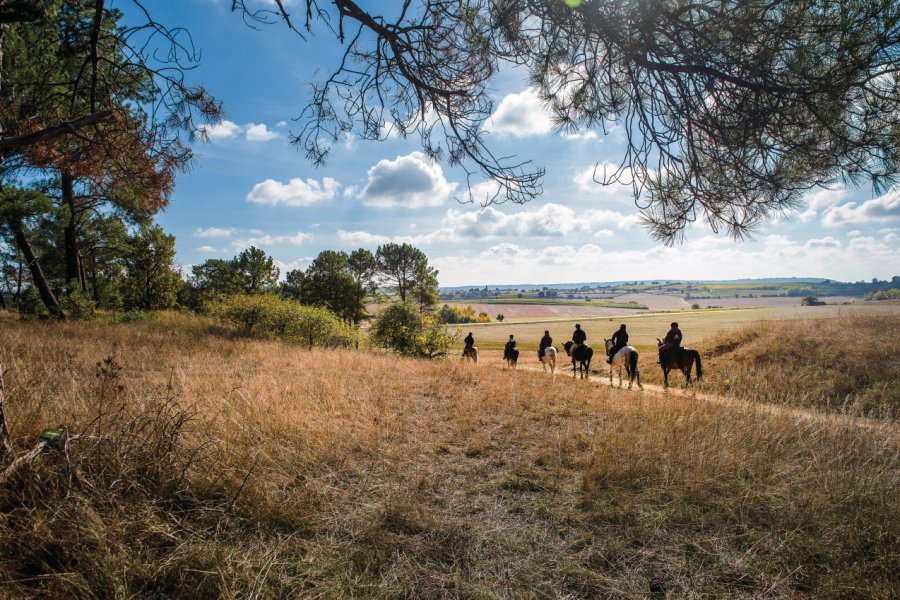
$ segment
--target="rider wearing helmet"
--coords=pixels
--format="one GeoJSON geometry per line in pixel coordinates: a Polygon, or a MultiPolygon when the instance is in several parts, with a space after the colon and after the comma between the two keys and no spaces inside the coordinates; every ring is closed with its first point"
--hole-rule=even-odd
{"type": "Polygon", "coordinates": [[[552,338],[549,334],[549,330],[545,330],[544,335],[541,339],[539,344],[538,355],[539,360],[544,356],[544,352],[546,348],[552,346],[552,338]]]}
{"type": "Polygon", "coordinates": [[[586,333],[581,328],[580,324],[575,324],[575,330],[572,335],[573,346],[571,350],[574,351],[578,347],[586,342],[586,333]]]}
{"type": "Polygon", "coordinates": [[[465,357],[467,351],[474,347],[474,340],[473,333],[469,332],[467,336],[464,339],[464,343],[465,345],[463,353],[463,357],[465,357]]]}
{"type": "Polygon", "coordinates": [[[673,322],[670,329],[659,348],[659,353],[660,363],[662,363],[664,355],[670,350],[680,347],[683,336],[681,331],[677,322],[673,322]]]}
{"type": "Polygon", "coordinates": [[[619,329],[612,336],[611,340],[613,345],[608,354],[607,363],[611,364],[612,360],[616,353],[627,345],[629,337],[626,328],[626,324],[621,324],[619,329]]]}

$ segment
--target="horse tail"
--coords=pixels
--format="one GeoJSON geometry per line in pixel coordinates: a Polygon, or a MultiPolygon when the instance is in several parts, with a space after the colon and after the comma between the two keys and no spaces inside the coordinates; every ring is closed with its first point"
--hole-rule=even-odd
{"type": "Polygon", "coordinates": [[[634,376],[637,372],[638,354],[637,350],[630,353],[629,360],[629,376],[634,376]]]}
{"type": "Polygon", "coordinates": [[[694,359],[696,362],[696,377],[699,381],[702,377],[702,364],[700,354],[695,350],[692,351],[694,359]]]}

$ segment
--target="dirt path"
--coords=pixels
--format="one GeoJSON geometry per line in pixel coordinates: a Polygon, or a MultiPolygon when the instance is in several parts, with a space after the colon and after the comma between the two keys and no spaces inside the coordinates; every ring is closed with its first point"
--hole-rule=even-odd
{"type": "MultiPolygon", "coordinates": [[[[869,418],[768,403],[741,400],[728,396],[699,391],[697,387],[666,387],[657,384],[643,383],[643,391],[637,387],[637,382],[629,391],[627,376],[623,375],[623,386],[618,388],[618,372],[613,372],[613,389],[633,393],[648,393],[666,397],[676,397],[703,401],[721,405],[765,412],[769,414],[822,423],[857,427],[896,435],[900,435],[900,423],[877,420],[869,418]]],[[[592,375],[588,381],[597,385],[609,385],[608,371],[602,369],[597,373],[592,375]]],[[[571,363],[561,361],[553,377],[571,377],[571,363]]],[[[549,375],[550,374],[535,366],[521,366],[517,369],[549,375]]],[[[702,382],[698,386],[702,390],[702,382]]]]}

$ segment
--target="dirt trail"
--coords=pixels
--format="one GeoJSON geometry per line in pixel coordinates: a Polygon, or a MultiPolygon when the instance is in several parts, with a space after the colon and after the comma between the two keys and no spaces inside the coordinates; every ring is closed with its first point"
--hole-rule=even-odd
{"type": "MultiPolygon", "coordinates": [[[[728,396],[699,391],[697,387],[665,387],[657,384],[643,383],[643,390],[638,389],[636,382],[631,390],[628,389],[627,376],[623,375],[623,386],[618,388],[618,374],[614,371],[613,388],[623,392],[638,393],[647,393],[668,397],[676,396],[681,398],[701,400],[706,402],[752,410],[762,411],[772,415],[785,416],[814,422],[857,427],[894,435],[900,435],[900,423],[877,420],[864,417],[768,403],[745,401],[728,396]]],[[[592,375],[588,381],[594,384],[609,386],[608,370],[602,369],[597,373],[592,375]]],[[[561,361],[553,377],[571,377],[571,363],[561,361]]],[[[536,366],[521,366],[517,369],[549,375],[536,366]]],[[[698,385],[702,389],[702,382],[698,385]]]]}

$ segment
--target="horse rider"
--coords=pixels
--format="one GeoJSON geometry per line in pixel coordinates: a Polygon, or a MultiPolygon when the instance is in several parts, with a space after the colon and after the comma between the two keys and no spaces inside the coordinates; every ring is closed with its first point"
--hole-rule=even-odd
{"type": "Polygon", "coordinates": [[[469,332],[467,336],[464,338],[464,342],[465,346],[462,356],[465,357],[467,352],[474,347],[474,340],[473,333],[469,332]]]}
{"type": "Polygon", "coordinates": [[[670,350],[680,347],[683,336],[681,331],[677,322],[672,322],[670,329],[665,338],[662,345],[659,348],[659,361],[662,365],[665,354],[670,350]]]}
{"type": "Polygon", "coordinates": [[[549,331],[545,329],[544,335],[541,339],[539,344],[538,355],[539,360],[543,359],[545,348],[552,346],[553,341],[551,336],[549,335],[549,331]]]}
{"type": "Polygon", "coordinates": [[[510,334],[509,339],[505,345],[504,353],[504,357],[510,356],[511,351],[516,350],[517,343],[514,338],[513,334],[510,334]]]}
{"type": "Polygon", "coordinates": [[[575,324],[575,330],[572,335],[573,346],[570,351],[573,352],[581,345],[585,344],[586,340],[586,333],[581,328],[580,324],[575,324]]]}
{"type": "Polygon", "coordinates": [[[627,345],[629,337],[626,328],[626,324],[621,324],[619,329],[613,334],[611,340],[613,345],[608,354],[607,363],[611,364],[616,353],[627,345]]]}

